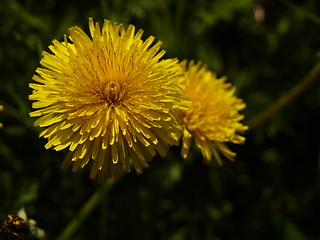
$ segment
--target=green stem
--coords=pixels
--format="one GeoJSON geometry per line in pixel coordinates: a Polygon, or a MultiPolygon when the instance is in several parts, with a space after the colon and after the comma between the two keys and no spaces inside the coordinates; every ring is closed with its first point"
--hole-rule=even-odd
{"type": "Polygon", "coordinates": [[[70,240],[71,238],[74,234],[79,228],[85,220],[101,201],[101,200],[105,198],[108,191],[114,184],[117,181],[113,180],[107,180],[88,200],[83,206],[78,213],[66,227],[57,239],[58,240],[70,240]]]}
{"type": "Polygon", "coordinates": [[[282,0],[282,2],[285,6],[289,8],[293,11],[299,16],[303,17],[318,25],[320,25],[320,18],[315,14],[307,10],[302,7],[291,2],[287,0],[282,0]]]}
{"type": "Polygon", "coordinates": [[[252,129],[256,128],[271,118],[279,111],[285,107],[300,95],[308,88],[320,77],[320,62],[318,62],[304,78],[290,89],[290,90],[277,99],[276,101],[272,103],[264,110],[250,118],[248,122],[249,128],[252,129]]]}
{"type": "Polygon", "coordinates": [[[35,14],[26,10],[26,8],[21,5],[18,1],[14,1],[12,0],[9,5],[9,9],[13,11],[13,12],[18,15],[15,15],[19,18],[25,23],[35,28],[42,30],[46,30],[47,28],[47,26],[43,20],[35,14]]]}

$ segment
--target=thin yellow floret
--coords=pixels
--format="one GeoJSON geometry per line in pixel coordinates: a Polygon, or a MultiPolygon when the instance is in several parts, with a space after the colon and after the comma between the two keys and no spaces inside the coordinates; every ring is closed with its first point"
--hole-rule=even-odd
{"type": "MultiPolygon", "coordinates": [[[[0,111],[3,111],[3,107],[4,106],[0,105],[0,111]]],[[[2,129],[3,125],[0,121],[0,129],[1,127],[2,129]]]]}

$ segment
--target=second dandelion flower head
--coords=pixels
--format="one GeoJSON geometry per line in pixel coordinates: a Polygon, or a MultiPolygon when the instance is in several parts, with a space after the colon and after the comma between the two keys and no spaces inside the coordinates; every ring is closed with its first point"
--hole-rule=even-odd
{"type": "Polygon", "coordinates": [[[245,117],[238,112],[245,108],[245,103],[240,99],[235,96],[235,87],[230,83],[226,81],[226,77],[217,78],[216,74],[212,72],[201,62],[189,61],[185,60],[180,63],[181,76],[178,80],[179,84],[184,85],[183,93],[191,102],[191,107],[186,110],[182,109],[177,109],[177,115],[184,129],[182,140],[181,154],[185,159],[188,155],[193,138],[196,145],[201,151],[205,163],[210,162],[213,156],[219,164],[222,164],[221,153],[230,160],[234,160],[236,154],[229,149],[226,144],[230,142],[235,144],[244,143],[245,139],[241,134],[249,128],[240,122],[245,117]]]}

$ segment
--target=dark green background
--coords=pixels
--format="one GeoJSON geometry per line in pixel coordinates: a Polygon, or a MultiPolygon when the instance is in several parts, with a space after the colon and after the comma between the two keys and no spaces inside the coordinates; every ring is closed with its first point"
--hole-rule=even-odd
{"type": "MultiPolygon", "coordinates": [[[[89,167],[78,173],[59,169],[67,151],[57,152],[44,149],[45,140],[38,138],[39,129],[33,127],[33,120],[27,115],[31,110],[31,102],[27,99],[31,91],[28,86],[41,57],[41,50],[47,50],[53,39],[61,40],[70,27],[76,25],[88,32],[88,16],[102,23],[104,18],[132,25],[145,30],[144,39],[151,35],[162,41],[168,57],[174,57],[201,60],[220,76],[225,75],[238,88],[237,95],[245,100],[247,107],[242,113],[246,115],[245,122],[270,104],[303,78],[319,60],[320,38],[320,0],[283,1],[273,0],[199,0],[195,1],[179,0],[98,1],[32,0],[0,0],[0,103],[6,108],[0,114],[0,122],[4,123],[4,128],[0,130],[0,221],[4,221],[7,215],[25,206],[28,216],[37,221],[39,226],[46,231],[48,239],[55,239],[86,201],[100,185],[89,179],[89,167]],[[256,17],[260,10],[264,13],[264,18],[256,17]]],[[[143,175],[129,174],[114,185],[108,196],[89,217],[75,235],[73,239],[164,239],[168,240],[197,239],[283,239],[287,240],[320,239],[319,119],[320,91],[319,80],[306,92],[264,124],[246,132],[247,144],[238,146],[229,145],[238,154],[236,163],[225,161],[224,166],[218,166],[215,161],[208,165],[203,165],[201,155],[195,147],[186,161],[180,158],[178,148],[173,148],[165,159],[155,158],[143,175]]]]}

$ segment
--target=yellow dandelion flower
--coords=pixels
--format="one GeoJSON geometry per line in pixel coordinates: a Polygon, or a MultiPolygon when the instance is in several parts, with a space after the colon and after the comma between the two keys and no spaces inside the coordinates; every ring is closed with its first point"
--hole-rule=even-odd
{"type": "Polygon", "coordinates": [[[222,164],[219,152],[220,152],[229,159],[233,160],[236,154],[229,149],[225,143],[229,142],[237,144],[244,143],[245,138],[237,134],[249,128],[238,122],[245,117],[237,112],[245,108],[245,103],[240,99],[234,96],[235,88],[231,84],[226,82],[226,77],[217,78],[215,74],[210,71],[200,62],[196,63],[191,60],[188,64],[186,60],[180,64],[185,75],[178,80],[186,87],[182,90],[184,95],[190,99],[192,106],[187,110],[177,110],[177,114],[184,128],[183,132],[181,153],[184,158],[187,157],[190,147],[192,138],[194,138],[196,145],[201,151],[206,163],[210,162],[213,154],[218,163],[222,164]]]}
{"type": "Polygon", "coordinates": [[[31,239],[32,235],[31,236],[30,228],[27,222],[19,216],[9,214],[7,219],[3,222],[1,227],[0,230],[0,239],[31,239]]]}
{"type": "Polygon", "coordinates": [[[70,29],[69,43],[66,35],[61,43],[55,39],[49,48],[53,53],[43,52],[43,57],[40,63],[45,68],[37,68],[33,80],[39,83],[30,83],[33,92],[28,98],[35,101],[32,106],[37,110],[30,113],[30,117],[40,117],[34,122],[35,126],[48,127],[39,135],[48,139],[47,148],[52,148],[57,151],[67,148],[70,150],[61,167],[67,167],[73,162],[73,172],[92,162],[90,177],[103,180],[105,177],[118,178],[133,167],[139,175],[156,153],[164,157],[170,145],[177,144],[182,133],[180,125],[172,113],[175,108],[179,107],[182,98],[180,90],[174,83],[176,78],[177,60],[173,59],[160,60],[166,51],[160,50],[161,42],[153,43],[155,37],[151,36],[144,41],[141,38],[144,31],[138,30],[135,34],[135,28],[132,24],[126,29],[122,24],[118,24],[105,20],[102,29],[90,17],[89,24],[91,38],[81,29],[76,26],[70,29]]]}
{"type": "MultiPolygon", "coordinates": [[[[4,106],[0,105],[0,111],[4,110],[3,109],[3,107],[4,106]]],[[[0,128],[4,127],[3,126],[3,125],[0,121],[0,128]]]]}

